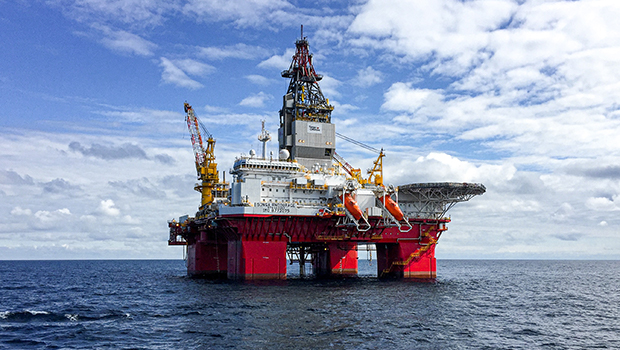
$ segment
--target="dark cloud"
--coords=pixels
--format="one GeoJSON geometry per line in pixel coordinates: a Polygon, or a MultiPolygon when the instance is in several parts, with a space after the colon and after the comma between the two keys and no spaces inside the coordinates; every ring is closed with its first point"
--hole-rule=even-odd
{"type": "Polygon", "coordinates": [[[573,207],[569,204],[568,203],[564,203],[555,212],[551,214],[551,218],[556,221],[565,221],[575,213],[575,211],[573,207]]]}
{"type": "Polygon", "coordinates": [[[551,236],[564,241],[577,241],[584,235],[580,233],[565,233],[563,234],[554,234],[551,236]]]}
{"type": "Polygon", "coordinates": [[[141,179],[137,179],[126,181],[109,181],[108,184],[115,188],[123,191],[129,193],[143,197],[158,199],[165,198],[166,196],[165,192],[160,188],[162,187],[157,185],[150,182],[146,177],[141,179]]]}
{"type": "Polygon", "coordinates": [[[138,159],[148,159],[145,151],[137,145],[126,143],[118,147],[101,145],[99,144],[93,144],[90,148],[82,146],[79,142],[73,142],[69,143],[69,147],[72,151],[80,153],[86,156],[91,156],[105,160],[133,158],[138,159]]]}
{"type": "Polygon", "coordinates": [[[17,172],[10,170],[6,171],[4,170],[0,170],[0,183],[16,185],[33,185],[34,181],[32,177],[28,175],[21,176],[17,172]]]}
{"type": "Polygon", "coordinates": [[[620,179],[620,166],[614,165],[605,165],[607,166],[593,167],[585,167],[581,168],[575,166],[568,168],[566,172],[570,175],[583,176],[591,178],[606,179],[620,179]]]}
{"type": "Polygon", "coordinates": [[[517,172],[511,179],[495,185],[489,184],[486,186],[494,187],[496,192],[502,192],[521,195],[536,195],[549,190],[545,188],[544,182],[540,178],[540,174],[525,172],[517,172]]]}
{"type": "MultiPolygon", "coordinates": [[[[128,143],[123,144],[120,146],[107,146],[93,143],[91,147],[86,147],[75,141],[69,144],[69,149],[75,152],[81,153],[85,156],[90,156],[106,160],[125,159],[129,158],[150,160],[151,159],[140,146],[128,143]]],[[[170,156],[166,154],[158,154],[153,157],[153,159],[164,164],[171,165],[175,163],[175,160],[170,156]]]]}
{"type": "Polygon", "coordinates": [[[194,184],[196,181],[196,176],[187,174],[183,175],[166,176],[160,180],[161,185],[167,189],[172,191],[177,196],[182,198],[191,197],[199,198],[197,192],[193,188],[194,184]]]}
{"type": "Polygon", "coordinates": [[[175,163],[175,161],[171,156],[164,154],[159,154],[154,156],[154,159],[164,164],[171,165],[175,163]]]}
{"type": "Polygon", "coordinates": [[[586,169],[584,172],[585,175],[589,177],[597,178],[616,179],[620,179],[620,166],[606,166],[598,168],[590,169],[586,169]]]}
{"type": "Polygon", "coordinates": [[[43,188],[44,192],[49,193],[65,193],[63,194],[71,193],[75,191],[81,190],[80,186],[72,185],[67,181],[60,178],[58,178],[43,184],[43,188]]]}

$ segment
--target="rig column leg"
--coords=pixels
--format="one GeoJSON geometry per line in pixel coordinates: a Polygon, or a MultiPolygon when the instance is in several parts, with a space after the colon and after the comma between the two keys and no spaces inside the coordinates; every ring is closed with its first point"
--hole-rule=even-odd
{"type": "Polygon", "coordinates": [[[383,278],[387,277],[398,278],[429,279],[436,279],[436,266],[435,249],[434,245],[428,247],[422,246],[416,242],[402,242],[394,244],[376,244],[377,254],[378,277],[383,278]]]}
{"type": "Polygon", "coordinates": [[[239,240],[228,242],[228,279],[253,280],[278,279],[286,279],[287,270],[286,263],[286,252],[287,242],[273,241],[250,241],[239,240]]]}
{"type": "Polygon", "coordinates": [[[227,268],[228,252],[227,243],[219,241],[216,237],[205,232],[202,232],[198,241],[188,245],[187,257],[188,265],[188,275],[193,276],[197,276],[211,278],[226,278],[227,274],[227,268]]]}
{"type": "Polygon", "coordinates": [[[305,258],[306,250],[304,246],[300,246],[299,249],[299,263],[300,273],[300,277],[304,277],[306,275],[305,270],[305,266],[306,260],[305,258]]]}
{"type": "Polygon", "coordinates": [[[314,270],[317,276],[322,277],[354,277],[358,275],[357,243],[351,242],[339,242],[335,243],[327,243],[325,249],[316,253],[314,264],[314,270]]]}

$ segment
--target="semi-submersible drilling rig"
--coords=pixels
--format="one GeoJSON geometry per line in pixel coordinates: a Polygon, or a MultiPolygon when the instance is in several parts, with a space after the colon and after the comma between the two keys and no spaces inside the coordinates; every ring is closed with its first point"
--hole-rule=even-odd
{"type": "Polygon", "coordinates": [[[215,139],[201,125],[191,106],[185,102],[186,119],[191,136],[200,183],[194,188],[202,194],[201,206],[194,217],[185,216],[169,222],[170,234],[169,245],[186,245],[188,275],[241,279],[286,279],[288,262],[298,261],[303,276],[306,262],[311,262],[315,276],[356,276],[358,271],[358,244],[375,244],[379,277],[415,278],[431,279],[436,277],[435,246],[450,219],[444,215],[455,204],[484,193],[486,188],[481,184],[459,183],[414,183],[396,187],[383,185],[382,150],[377,150],[378,156],[366,177],[336,153],[336,136],[356,142],[337,133],[330,119],[333,108],[318,87],[322,76],[315,72],[304,33],[296,43],[296,51],[289,69],[282,72],[282,76],[291,80],[283,98],[278,135],[280,153],[275,157],[265,155],[265,144],[271,137],[264,127],[259,137],[264,146],[260,156],[254,151],[235,160],[230,183],[220,181],[214,154],[215,139]],[[203,135],[207,136],[206,145],[203,141],[203,135]]]}

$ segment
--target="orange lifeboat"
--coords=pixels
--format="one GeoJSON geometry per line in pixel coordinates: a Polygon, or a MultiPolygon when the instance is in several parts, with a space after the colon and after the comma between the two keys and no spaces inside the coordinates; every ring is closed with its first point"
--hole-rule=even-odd
{"type": "Polygon", "coordinates": [[[386,194],[381,199],[381,200],[384,204],[386,208],[394,217],[397,221],[401,221],[404,219],[404,215],[401,210],[396,203],[390,196],[386,194]]]}
{"type": "Polygon", "coordinates": [[[362,212],[355,200],[352,198],[351,194],[347,193],[345,193],[344,197],[344,201],[345,207],[352,215],[356,220],[360,220],[362,217],[362,212]]]}

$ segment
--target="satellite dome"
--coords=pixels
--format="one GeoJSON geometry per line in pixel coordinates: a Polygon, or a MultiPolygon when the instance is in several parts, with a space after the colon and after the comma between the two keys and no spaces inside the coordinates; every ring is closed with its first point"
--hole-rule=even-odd
{"type": "Polygon", "coordinates": [[[279,159],[281,160],[285,160],[289,159],[290,155],[289,151],[285,149],[281,149],[279,152],[279,159]]]}

